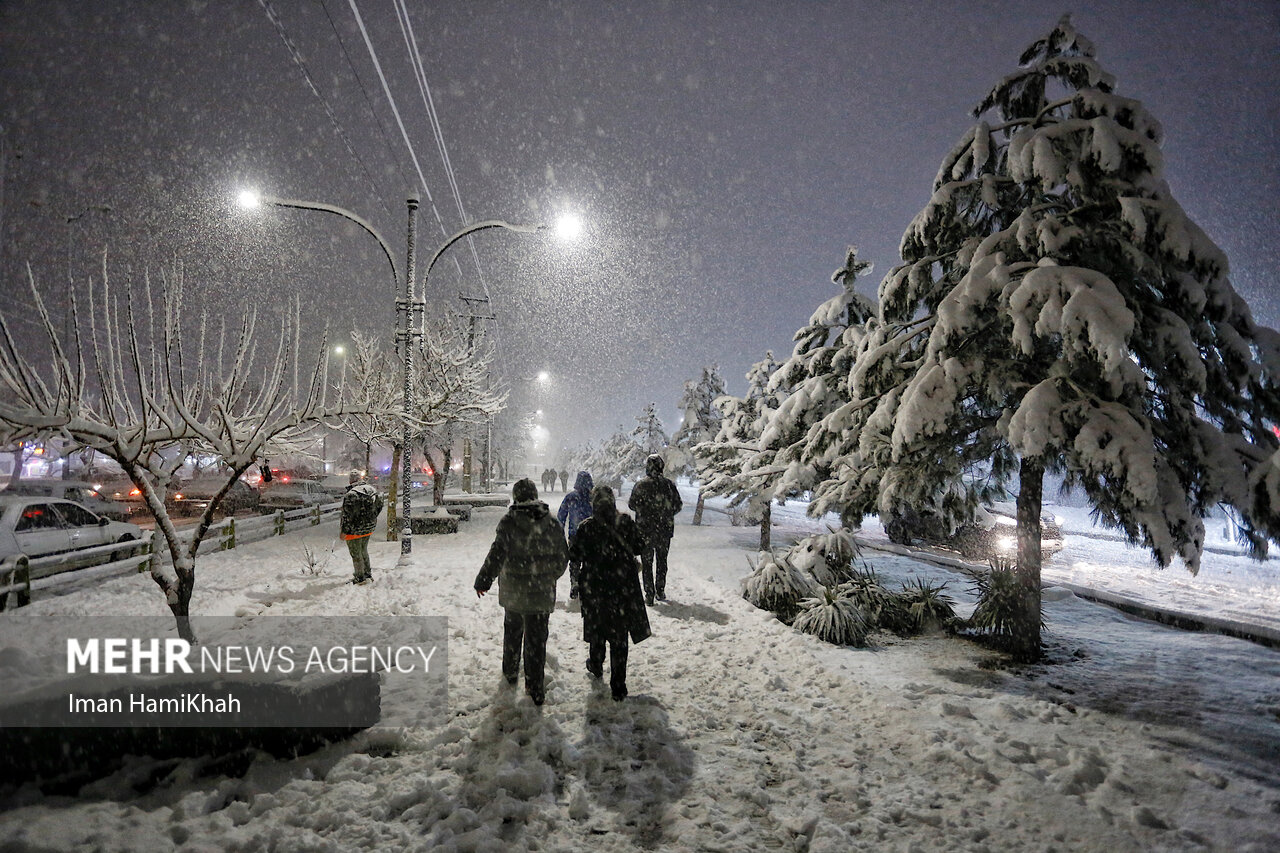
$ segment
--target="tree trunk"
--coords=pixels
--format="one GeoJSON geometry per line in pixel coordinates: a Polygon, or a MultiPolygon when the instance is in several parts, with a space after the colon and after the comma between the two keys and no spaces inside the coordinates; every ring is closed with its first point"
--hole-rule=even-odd
{"type": "Polygon", "coordinates": [[[764,506],[760,528],[760,541],[759,550],[765,552],[771,550],[771,518],[772,500],[764,506]]]}
{"type": "Polygon", "coordinates": [[[433,501],[436,506],[442,505],[447,484],[452,460],[452,447],[446,447],[440,448],[443,464],[437,467],[433,459],[431,463],[433,470],[433,501]]]}
{"type": "Polygon", "coordinates": [[[1019,494],[1017,502],[1017,544],[1018,556],[1017,575],[1024,587],[1022,600],[1023,610],[1013,642],[1013,654],[1022,661],[1033,661],[1040,657],[1042,532],[1041,519],[1044,466],[1041,459],[1024,459],[1020,462],[1019,483],[1019,494]]]}
{"type": "Polygon", "coordinates": [[[696,526],[701,526],[702,518],[705,502],[705,498],[703,492],[699,489],[698,497],[693,517],[692,524],[696,526]]]}
{"type": "Polygon", "coordinates": [[[396,443],[393,447],[393,454],[389,482],[389,490],[387,502],[387,528],[386,541],[397,541],[400,537],[400,525],[398,519],[399,502],[397,497],[400,478],[402,447],[396,443]]]}
{"type": "Polygon", "coordinates": [[[372,442],[365,442],[364,464],[363,469],[366,477],[371,476],[371,456],[372,442]]]}

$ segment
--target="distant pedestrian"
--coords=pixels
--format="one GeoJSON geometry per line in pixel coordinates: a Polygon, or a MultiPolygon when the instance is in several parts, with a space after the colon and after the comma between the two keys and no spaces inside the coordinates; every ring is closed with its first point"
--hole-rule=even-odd
{"type": "Polygon", "coordinates": [[[368,550],[369,539],[376,526],[377,518],[383,507],[383,500],[374,488],[366,482],[358,471],[350,471],[349,484],[343,497],[340,522],[340,535],[346,542],[353,562],[354,584],[363,584],[371,580],[371,566],[368,550]]]}
{"type": "Polygon", "coordinates": [[[559,471],[559,478],[561,482],[562,491],[568,491],[568,481],[569,473],[567,469],[563,469],[559,471]]]}
{"type": "Polygon", "coordinates": [[[628,695],[626,681],[629,641],[638,643],[650,636],[651,630],[639,583],[637,558],[644,544],[643,535],[630,516],[617,510],[613,491],[607,485],[592,489],[592,516],[581,523],[571,541],[569,558],[581,562],[580,579],[581,610],[583,621],[583,639],[590,645],[586,669],[593,678],[602,679],[606,644],[609,649],[611,694],[614,700],[620,701],[628,695]]]}
{"type": "Polygon", "coordinates": [[[491,587],[495,579],[499,582],[499,603],[504,609],[504,631],[502,671],[507,684],[514,686],[518,679],[522,656],[524,661],[525,689],[536,706],[544,703],[544,675],[549,616],[554,609],[556,582],[566,569],[567,549],[563,529],[544,502],[539,501],[536,485],[527,477],[514,484],[510,509],[497,525],[495,538],[474,583],[477,596],[482,597],[491,587]]]}
{"type": "Polygon", "coordinates": [[[666,600],[665,589],[670,541],[674,533],[674,518],[682,508],[682,501],[675,483],[663,475],[664,463],[660,455],[654,454],[646,458],[646,476],[633,487],[628,505],[635,514],[636,520],[646,540],[642,561],[645,601],[652,606],[655,599],[666,600]]]}
{"type": "MultiPolygon", "coordinates": [[[[556,516],[564,528],[567,538],[571,541],[580,523],[592,515],[591,495],[593,486],[592,476],[586,471],[579,471],[576,477],[574,489],[563,498],[556,516]]],[[[570,599],[577,599],[579,595],[579,578],[580,562],[571,559],[568,568],[570,579],[570,599]]]]}

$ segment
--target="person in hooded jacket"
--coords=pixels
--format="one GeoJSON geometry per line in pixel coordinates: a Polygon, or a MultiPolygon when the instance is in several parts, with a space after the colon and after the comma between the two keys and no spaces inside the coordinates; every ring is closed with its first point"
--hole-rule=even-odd
{"type": "Polygon", "coordinates": [[[613,699],[620,701],[627,696],[626,671],[630,641],[639,642],[651,635],[651,630],[638,578],[639,568],[636,557],[643,548],[644,540],[639,528],[629,515],[617,511],[613,490],[606,485],[593,488],[591,495],[593,514],[579,525],[570,544],[570,559],[581,562],[579,585],[583,623],[583,638],[589,645],[587,669],[593,678],[602,679],[606,644],[610,659],[610,686],[613,699]]]}
{"type": "Polygon", "coordinates": [[[660,455],[652,454],[646,460],[646,477],[637,482],[631,493],[628,506],[635,514],[636,521],[644,534],[646,541],[642,559],[645,600],[648,605],[653,605],[655,597],[659,600],[666,600],[665,590],[670,542],[674,532],[674,518],[682,508],[682,501],[675,483],[663,475],[664,463],[660,455]],[[656,557],[656,578],[653,570],[656,557]]]}
{"type": "MultiPolygon", "coordinates": [[[[580,523],[592,515],[591,495],[594,483],[589,472],[580,470],[576,476],[574,489],[563,498],[556,516],[564,528],[568,540],[572,539],[580,523]]],[[[570,599],[577,599],[579,595],[579,577],[580,563],[570,560],[568,569],[570,580],[570,599]]]]}
{"type": "Polygon", "coordinates": [[[494,540],[474,584],[478,598],[483,596],[497,579],[499,586],[499,602],[504,609],[504,633],[502,671],[507,684],[515,686],[523,656],[526,691],[536,706],[544,702],[544,676],[549,616],[554,609],[556,583],[566,568],[567,548],[563,529],[544,502],[538,500],[537,488],[531,479],[524,478],[513,485],[513,504],[498,524],[494,540]]]}

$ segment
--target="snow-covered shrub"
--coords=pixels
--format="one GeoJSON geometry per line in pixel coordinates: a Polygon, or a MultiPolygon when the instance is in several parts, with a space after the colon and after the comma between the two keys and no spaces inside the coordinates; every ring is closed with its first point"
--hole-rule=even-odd
{"type": "Polygon", "coordinates": [[[780,556],[772,552],[760,552],[752,574],[745,581],[744,598],[756,607],[774,612],[783,622],[789,622],[796,616],[801,600],[816,596],[821,587],[806,573],[799,570],[784,556],[780,556]]]}
{"type": "Polygon", "coordinates": [[[1018,648],[1018,638],[1026,634],[1025,623],[1029,617],[1037,621],[1037,629],[1044,627],[1038,599],[1038,590],[1027,583],[1012,560],[997,557],[991,560],[989,573],[972,575],[978,602],[967,626],[980,638],[997,648],[1011,650],[1018,648]]]}
{"type": "Polygon", "coordinates": [[[833,588],[824,588],[819,596],[805,599],[799,604],[801,608],[792,626],[802,632],[816,636],[820,639],[838,645],[863,645],[870,627],[866,618],[854,599],[841,594],[833,588]]]}
{"type": "Polygon", "coordinates": [[[788,551],[787,558],[794,566],[809,573],[821,586],[836,586],[851,579],[856,572],[855,562],[860,556],[859,549],[851,531],[844,529],[832,529],[830,533],[813,535],[800,540],[788,551]]]}
{"type": "Polygon", "coordinates": [[[923,579],[915,579],[904,583],[899,599],[906,618],[906,625],[911,633],[922,633],[933,628],[947,626],[955,621],[954,600],[943,593],[947,586],[946,582],[935,585],[923,579]]]}
{"type": "Polygon", "coordinates": [[[872,566],[868,565],[865,568],[853,571],[850,578],[835,588],[838,594],[853,601],[871,628],[881,628],[898,633],[907,633],[908,620],[900,597],[885,587],[880,581],[872,566]]]}

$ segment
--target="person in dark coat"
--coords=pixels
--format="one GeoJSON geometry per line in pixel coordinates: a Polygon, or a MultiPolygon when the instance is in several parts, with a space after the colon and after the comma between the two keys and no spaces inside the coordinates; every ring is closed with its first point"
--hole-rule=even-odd
{"type": "Polygon", "coordinates": [[[566,468],[559,471],[559,477],[561,484],[562,491],[568,491],[568,481],[569,473],[566,468]]]}
{"type": "Polygon", "coordinates": [[[571,542],[569,551],[570,561],[581,561],[579,584],[583,622],[583,638],[589,645],[587,669],[593,678],[601,679],[607,643],[610,660],[610,685],[613,699],[620,701],[627,696],[626,669],[630,641],[639,642],[651,635],[651,630],[640,587],[636,557],[644,547],[643,536],[630,516],[617,510],[613,491],[607,485],[592,489],[593,514],[579,525],[571,542]]]}
{"type": "Polygon", "coordinates": [[[563,529],[544,502],[539,501],[536,485],[526,477],[513,486],[513,503],[497,526],[495,539],[473,584],[478,597],[483,597],[496,578],[499,584],[499,602],[504,609],[503,675],[510,686],[517,683],[523,650],[526,691],[536,706],[544,702],[544,675],[549,616],[554,609],[556,582],[566,569],[567,550],[563,529]]]}
{"type": "Polygon", "coordinates": [[[646,539],[642,560],[645,600],[648,605],[653,605],[655,597],[659,600],[666,600],[665,589],[670,541],[674,533],[674,518],[682,508],[682,500],[674,482],[663,476],[664,462],[658,454],[646,458],[646,477],[637,482],[633,489],[628,503],[646,539]],[[656,560],[656,579],[653,571],[656,560]]]}
{"type": "MultiPolygon", "coordinates": [[[[567,537],[571,541],[580,523],[592,515],[591,496],[594,481],[588,471],[579,471],[576,477],[574,489],[563,498],[556,516],[564,528],[567,537]]],[[[570,560],[568,569],[570,580],[570,599],[577,599],[579,595],[579,579],[580,563],[570,560]]]]}
{"type": "Polygon", "coordinates": [[[353,583],[358,585],[371,581],[371,566],[368,550],[368,542],[376,526],[377,518],[383,507],[383,500],[373,487],[368,484],[356,470],[349,473],[349,484],[343,497],[340,519],[340,536],[346,542],[353,561],[353,583]]]}

